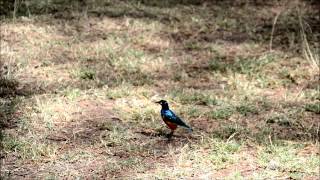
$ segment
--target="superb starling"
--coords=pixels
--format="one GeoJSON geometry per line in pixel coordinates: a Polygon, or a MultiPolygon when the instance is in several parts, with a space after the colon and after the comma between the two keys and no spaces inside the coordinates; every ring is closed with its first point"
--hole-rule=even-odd
{"type": "Polygon", "coordinates": [[[162,106],[161,112],[161,116],[163,120],[166,124],[171,130],[171,133],[169,134],[168,135],[169,138],[171,138],[174,132],[174,130],[178,127],[176,126],[181,126],[188,129],[190,131],[192,131],[192,128],[190,127],[177,116],[174,113],[174,112],[169,109],[169,105],[168,105],[167,101],[163,100],[159,100],[161,101],[155,102],[162,106]]]}

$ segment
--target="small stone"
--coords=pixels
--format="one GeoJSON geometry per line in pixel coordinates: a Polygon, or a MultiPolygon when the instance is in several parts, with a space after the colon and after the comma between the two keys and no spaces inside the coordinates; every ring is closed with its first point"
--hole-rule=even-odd
{"type": "Polygon", "coordinates": [[[271,160],[268,164],[267,168],[271,170],[275,170],[279,168],[279,163],[277,161],[273,160],[271,160]]]}

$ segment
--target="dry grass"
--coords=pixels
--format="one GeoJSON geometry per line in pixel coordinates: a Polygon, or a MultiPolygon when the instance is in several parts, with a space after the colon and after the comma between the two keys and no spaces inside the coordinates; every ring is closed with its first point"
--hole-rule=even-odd
{"type": "MultiPolygon", "coordinates": [[[[9,18],[1,20],[0,104],[1,134],[3,151],[1,175],[4,179],[30,178],[51,179],[95,178],[146,179],[262,179],[271,178],[316,179],[319,169],[319,71],[315,64],[319,61],[316,53],[319,34],[316,30],[311,33],[308,28],[313,28],[312,5],[297,0],[303,9],[298,16],[294,15],[296,4],[290,5],[290,9],[280,15],[273,29],[272,52],[269,47],[274,16],[288,5],[286,0],[277,4],[264,4],[255,6],[251,3],[232,3],[228,2],[214,3],[204,2],[200,5],[167,1],[133,2],[122,1],[118,3],[111,1],[101,6],[100,1],[92,1],[84,11],[69,10],[59,11],[50,15],[41,13],[45,9],[49,12],[61,6],[42,6],[33,7],[41,14],[36,15],[31,11],[29,17],[16,17],[14,22],[9,18]],[[183,129],[178,129],[171,142],[164,135],[169,132],[159,116],[160,107],[153,102],[160,99],[168,100],[172,109],[194,128],[192,135],[183,129]]],[[[36,6],[31,3],[29,8],[36,6]]]]}

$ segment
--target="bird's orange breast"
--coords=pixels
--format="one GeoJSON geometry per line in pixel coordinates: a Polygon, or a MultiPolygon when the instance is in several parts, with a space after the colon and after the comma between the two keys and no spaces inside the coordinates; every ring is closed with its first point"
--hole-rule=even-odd
{"type": "Polygon", "coordinates": [[[177,126],[176,124],[169,121],[164,118],[165,119],[163,119],[166,124],[170,129],[174,130],[178,127],[177,126]]]}

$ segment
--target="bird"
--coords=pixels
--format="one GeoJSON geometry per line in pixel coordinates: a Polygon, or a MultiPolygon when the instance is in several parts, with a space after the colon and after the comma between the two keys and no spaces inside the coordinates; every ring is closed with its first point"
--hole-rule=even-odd
{"type": "Polygon", "coordinates": [[[191,132],[194,130],[189,126],[172,111],[169,109],[169,105],[167,101],[163,100],[159,100],[161,101],[157,101],[156,103],[160,104],[162,108],[161,109],[160,113],[163,120],[166,124],[171,130],[171,132],[167,135],[169,139],[173,136],[174,131],[176,130],[178,126],[180,126],[187,129],[191,132]]]}

